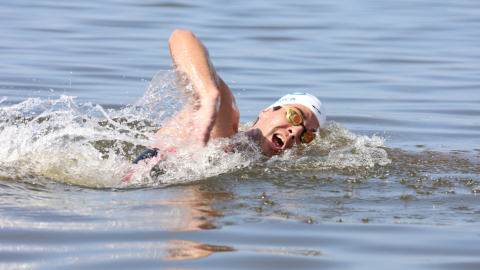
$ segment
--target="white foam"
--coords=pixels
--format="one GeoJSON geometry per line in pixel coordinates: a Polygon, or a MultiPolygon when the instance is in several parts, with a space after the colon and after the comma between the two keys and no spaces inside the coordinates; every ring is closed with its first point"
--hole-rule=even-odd
{"type": "MultiPolygon", "coordinates": [[[[262,166],[271,171],[312,170],[325,170],[351,168],[370,168],[378,165],[382,166],[391,163],[384,148],[385,139],[375,136],[359,136],[337,123],[329,123],[322,130],[322,136],[318,136],[312,143],[295,148],[268,160],[260,154],[259,148],[242,133],[227,139],[211,140],[206,148],[194,150],[194,143],[188,140],[172,140],[172,136],[154,137],[155,132],[161,127],[181,125],[177,122],[168,120],[174,113],[188,106],[188,111],[197,109],[195,94],[187,80],[174,71],[162,71],[155,76],[146,92],[134,105],[118,110],[106,110],[102,106],[89,103],[79,104],[74,96],[63,95],[57,99],[48,99],[30,98],[18,104],[0,108],[0,177],[6,179],[22,178],[28,175],[41,176],[71,184],[95,187],[126,187],[149,186],[195,181],[242,169],[249,169],[255,166],[262,166]],[[134,165],[130,162],[145,148],[160,143],[167,148],[177,147],[177,152],[163,152],[164,156],[158,165],[165,170],[159,177],[150,177],[150,170],[156,164],[134,165]],[[133,174],[129,182],[121,182],[131,169],[133,174]]],[[[192,129],[194,114],[181,124],[186,125],[187,131],[192,129]]],[[[247,125],[241,125],[240,130],[248,129],[247,125]]]]}

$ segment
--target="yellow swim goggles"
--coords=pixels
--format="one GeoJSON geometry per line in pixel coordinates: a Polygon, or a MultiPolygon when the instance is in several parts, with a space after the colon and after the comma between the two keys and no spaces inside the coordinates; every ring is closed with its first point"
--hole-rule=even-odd
{"type": "Polygon", "coordinates": [[[295,109],[286,107],[287,106],[280,105],[280,107],[284,108],[287,112],[286,117],[287,119],[292,125],[297,126],[301,125],[304,129],[304,131],[301,135],[301,140],[303,143],[307,143],[311,142],[315,138],[315,134],[314,134],[306,129],[306,128],[303,124],[303,119],[301,113],[295,109]]]}

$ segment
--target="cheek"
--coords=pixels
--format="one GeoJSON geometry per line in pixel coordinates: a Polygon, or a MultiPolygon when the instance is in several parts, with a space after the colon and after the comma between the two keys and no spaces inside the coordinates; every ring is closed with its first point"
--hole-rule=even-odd
{"type": "Polygon", "coordinates": [[[269,123],[268,122],[267,128],[270,128],[278,126],[280,122],[278,119],[276,119],[274,120],[269,123]]]}

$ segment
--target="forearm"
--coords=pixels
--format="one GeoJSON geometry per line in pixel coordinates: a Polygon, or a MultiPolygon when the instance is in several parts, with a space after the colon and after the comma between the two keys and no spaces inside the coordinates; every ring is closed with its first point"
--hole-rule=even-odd
{"type": "Polygon", "coordinates": [[[169,40],[169,46],[172,59],[175,68],[181,69],[190,79],[197,94],[202,98],[208,95],[209,97],[217,99],[220,94],[216,84],[216,72],[210,60],[209,52],[203,44],[192,32],[184,30],[175,30],[172,34],[169,40]]]}
{"type": "MultiPolygon", "coordinates": [[[[175,67],[182,70],[188,77],[193,85],[193,87],[199,97],[199,107],[195,114],[195,127],[194,134],[204,145],[208,142],[210,138],[224,137],[228,137],[238,132],[239,113],[235,103],[235,99],[229,88],[222,79],[218,76],[210,59],[208,50],[203,44],[194,34],[189,31],[183,30],[175,30],[172,34],[169,40],[170,53],[175,67]]],[[[164,134],[164,131],[159,131],[158,134],[164,134]]]]}

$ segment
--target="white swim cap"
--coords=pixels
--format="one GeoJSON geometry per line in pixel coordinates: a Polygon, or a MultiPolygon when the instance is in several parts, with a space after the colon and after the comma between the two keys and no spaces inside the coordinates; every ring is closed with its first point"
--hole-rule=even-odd
{"type": "Polygon", "coordinates": [[[282,105],[293,104],[300,104],[305,106],[311,110],[314,114],[319,122],[321,128],[326,122],[326,115],[325,110],[320,100],[314,96],[307,93],[301,93],[295,92],[297,93],[291,93],[286,95],[281,98],[276,102],[266,109],[282,105]]]}

